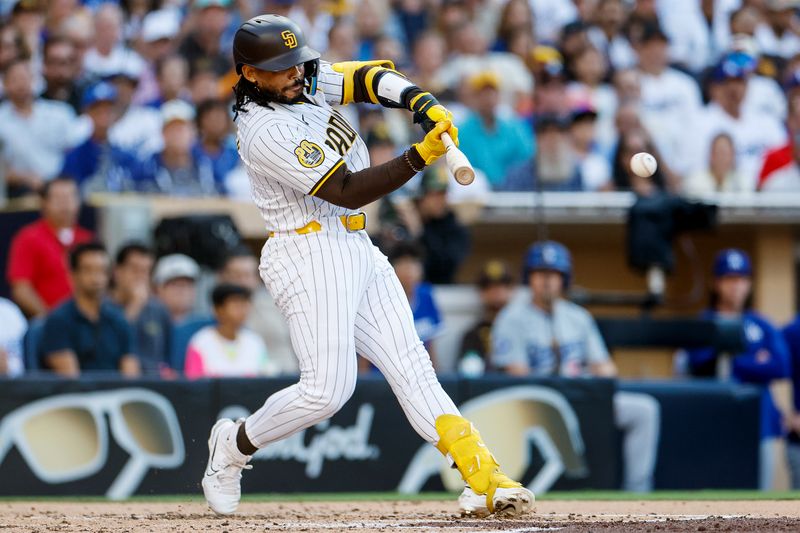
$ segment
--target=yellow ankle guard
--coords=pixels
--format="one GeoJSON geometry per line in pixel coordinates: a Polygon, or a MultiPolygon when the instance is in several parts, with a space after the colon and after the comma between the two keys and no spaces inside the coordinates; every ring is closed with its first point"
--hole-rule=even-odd
{"type": "Polygon", "coordinates": [[[459,416],[446,414],[438,417],[435,423],[436,430],[440,438],[436,446],[445,455],[449,455],[454,462],[462,477],[476,493],[486,495],[487,507],[490,512],[494,512],[493,497],[497,487],[506,488],[521,487],[521,484],[514,481],[504,474],[499,468],[499,464],[483,442],[478,431],[468,420],[459,416]]]}

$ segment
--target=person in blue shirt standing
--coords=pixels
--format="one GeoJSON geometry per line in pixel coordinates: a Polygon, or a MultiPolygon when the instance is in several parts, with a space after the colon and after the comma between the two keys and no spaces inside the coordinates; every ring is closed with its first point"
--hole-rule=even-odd
{"type": "Polygon", "coordinates": [[[800,315],[783,329],[783,335],[789,350],[792,371],[791,375],[793,394],[793,403],[794,413],[787,417],[786,425],[789,431],[787,446],[787,453],[791,479],[791,485],[793,489],[800,489],[800,315]]]}
{"type": "Polygon", "coordinates": [[[122,192],[134,190],[137,177],[138,163],[134,155],[109,141],[109,131],[115,121],[115,106],[118,93],[114,85],[108,82],[99,82],[86,90],[82,98],[81,105],[82,111],[92,122],[92,133],[86,141],[67,152],[61,174],[69,177],[75,180],[83,196],[98,192],[122,192]]]}
{"type": "Polygon", "coordinates": [[[239,157],[235,139],[231,129],[232,121],[229,112],[229,106],[223,100],[206,100],[199,103],[196,110],[196,124],[198,132],[198,138],[192,149],[192,154],[196,161],[204,159],[210,161],[213,171],[214,179],[220,192],[227,192],[226,181],[226,176],[239,165],[239,157]]]}
{"type": "Polygon", "coordinates": [[[747,348],[741,353],[728,356],[711,347],[687,350],[689,370],[693,376],[717,377],[762,386],[761,446],[760,461],[760,489],[771,489],[775,462],[775,443],[783,437],[782,418],[768,387],[772,381],[788,377],[790,373],[788,349],[781,333],[764,317],[750,309],[752,282],[752,267],[750,259],[744,251],[737,249],[724,249],[717,254],[713,267],[714,283],[710,308],[701,314],[703,318],[741,320],[747,348]]]}

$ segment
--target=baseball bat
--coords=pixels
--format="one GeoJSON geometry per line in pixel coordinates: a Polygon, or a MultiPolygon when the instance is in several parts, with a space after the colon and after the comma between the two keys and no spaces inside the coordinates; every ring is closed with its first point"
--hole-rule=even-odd
{"type": "Polygon", "coordinates": [[[454,176],[457,182],[462,185],[468,185],[473,182],[475,175],[474,169],[463,152],[456,147],[448,133],[441,133],[441,139],[446,149],[445,157],[447,166],[450,171],[454,176]]]}

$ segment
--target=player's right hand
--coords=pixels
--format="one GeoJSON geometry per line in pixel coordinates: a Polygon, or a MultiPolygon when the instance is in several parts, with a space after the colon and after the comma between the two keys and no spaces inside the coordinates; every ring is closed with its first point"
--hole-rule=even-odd
{"type": "Polygon", "coordinates": [[[435,127],[428,132],[422,142],[413,145],[425,162],[426,165],[430,165],[446,153],[446,149],[441,139],[442,133],[453,131],[457,137],[457,129],[450,120],[444,120],[435,124],[435,127]]]}

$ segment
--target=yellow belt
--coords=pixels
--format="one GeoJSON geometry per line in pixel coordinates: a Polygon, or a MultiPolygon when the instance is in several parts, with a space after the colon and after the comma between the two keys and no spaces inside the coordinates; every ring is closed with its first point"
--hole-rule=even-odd
{"type": "MultiPolygon", "coordinates": [[[[339,219],[345,229],[349,232],[354,232],[364,230],[366,226],[366,214],[361,212],[340,216],[339,219]]],[[[286,232],[278,232],[281,233],[294,233],[301,235],[318,232],[323,229],[321,223],[313,219],[311,222],[300,228],[286,232]]],[[[274,232],[270,232],[269,237],[272,237],[277,233],[273,231],[274,232]]]]}

